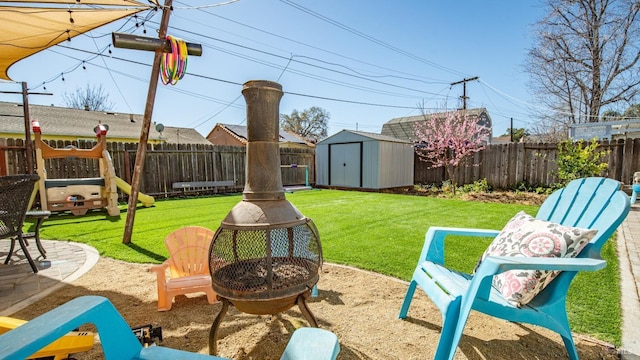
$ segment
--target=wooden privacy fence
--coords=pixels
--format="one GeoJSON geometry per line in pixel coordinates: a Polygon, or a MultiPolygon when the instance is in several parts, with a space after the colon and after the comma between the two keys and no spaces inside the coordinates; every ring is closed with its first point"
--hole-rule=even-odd
{"type": "MultiPolygon", "coordinates": [[[[231,146],[180,144],[149,144],[140,191],[152,195],[174,195],[187,191],[243,191],[245,180],[245,147],[231,146]],[[216,188],[197,188],[173,189],[171,184],[185,182],[202,182],[217,183],[231,181],[235,185],[216,188]]],[[[508,144],[491,145],[475,155],[472,162],[479,165],[460,166],[457,170],[457,184],[469,184],[484,178],[494,188],[514,188],[520,184],[532,186],[550,186],[557,182],[557,144],[512,143],[508,144]]],[[[631,185],[633,173],[640,170],[640,138],[599,143],[599,150],[611,150],[605,161],[610,165],[603,175],[631,185]]],[[[68,178],[96,177],[99,173],[97,160],[68,158],[47,160],[47,178],[68,178]]],[[[19,139],[0,139],[0,175],[27,173],[24,141],[19,139]]],[[[135,161],[137,143],[109,143],[108,148],[112,158],[117,176],[130,183],[135,161]]],[[[313,149],[280,148],[281,165],[306,165],[308,170],[308,182],[315,185],[315,153],[313,149]]],[[[439,184],[447,178],[444,168],[431,169],[416,157],[414,164],[414,184],[439,184]]],[[[283,185],[304,185],[306,180],[305,167],[282,167],[283,185]]],[[[63,148],[71,145],[85,149],[93,147],[94,142],[48,141],[52,147],[63,148]]]]}
{"type": "MultiPolygon", "coordinates": [[[[520,184],[525,184],[531,186],[549,186],[558,182],[556,161],[558,153],[558,144],[511,143],[507,144],[490,145],[484,150],[475,154],[466,165],[460,165],[455,173],[459,185],[472,183],[485,177],[489,185],[495,188],[505,189],[514,188],[520,184]]],[[[626,184],[632,184],[633,173],[640,170],[640,139],[628,139],[609,142],[600,142],[598,150],[603,151],[610,150],[609,155],[603,160],[609,164],[608,169],[601,175],[618,180],[626,184]]],[[[416,155],[414,163],[414,184],[439,184],[448,178],[444,168],[430,169],[428,164],[419,160],[416,155]]]]}
{"type": "MultiPolygon", "coordinates": [[[[193,144],[148,144],[140,191],[145,194],[171,196],[187,191],[210,192],[238,192],[243,190],[245,182],[245,147],[193,144]],[[224,182],[225,186],[190,187],[181,189],[173,189],[173,183],[189,183],[200,185],[204,183],[219,184],[224,182]],[[229,181],[234,184],[228,187],[229,181]]],[[[65,158],[46,160],[47,179],[98,177],[99,173],[98,161],[94,159],[65,158]]],[[[20,139],[0,139],[0,175],[21,174],[27,171],[24,141],[20,139]]],[[[137,143],[108,143],[107,147],[112,159],[117,176],[130,183],[135,162],[137,143]]],[[[280,148],[282,165],[307,165],[309,173],[308,177],[314,184],[315,174],[315,153],[313,149],[280,148]]],[[[304,167],[282,169],[283,185],[304,185],[306,180],[304,167]]],[[[88,149],[94,146],[96,142],[86,141],[45,141],[53,148],[62,148],[73,146],[82,149],[88,149]]]]}

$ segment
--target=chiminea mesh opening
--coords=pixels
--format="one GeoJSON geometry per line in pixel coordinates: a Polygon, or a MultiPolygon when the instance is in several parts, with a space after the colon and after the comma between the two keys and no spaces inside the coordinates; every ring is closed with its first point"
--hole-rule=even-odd
{"type": "Polygon", "coordinates": [[[283,297],[309,290],[318,280],[318,272],[322,259],[319,240],[315,226],[309,218],[304,223],[286,228],[263,228],[257,229],[219,228],[210,249],[210,267],[213,289],[222,296],[232,299],[262,299],[283,297]]]}

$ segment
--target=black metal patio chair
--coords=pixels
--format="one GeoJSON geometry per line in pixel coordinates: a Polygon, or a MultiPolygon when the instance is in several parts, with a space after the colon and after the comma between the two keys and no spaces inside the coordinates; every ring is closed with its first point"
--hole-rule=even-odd
{"type": "Polygon", "coordinates": [[[30,198],[35,184],[39,179],[39,175],[26,175],[13,175],[0,177],[0,239],[10,239],[11,243],[10,248],[4,263],[7,264],[14,252],[16,239],[35,274],[39,271],[28,250],[22,229],[30,198]]]}

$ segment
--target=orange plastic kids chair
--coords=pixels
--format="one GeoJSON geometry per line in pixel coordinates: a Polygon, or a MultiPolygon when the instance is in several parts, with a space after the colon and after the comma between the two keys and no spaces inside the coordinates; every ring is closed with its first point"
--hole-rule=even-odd
{"type": "Polygon", "coordinates": [[[174,231],[165,238],[165,244],[169,253],[169,257],[163,264],[152,266],[149,270],[157,273],[158,301],[158,311],[167,311],[171,309],[174,296],[200,292],[205,292],[209,303],[215,303],[216,295],[211,286],[211,279],[209,269],[209,247],[214,235],[212,230],[197,226],[187,226],[174,231]]]}

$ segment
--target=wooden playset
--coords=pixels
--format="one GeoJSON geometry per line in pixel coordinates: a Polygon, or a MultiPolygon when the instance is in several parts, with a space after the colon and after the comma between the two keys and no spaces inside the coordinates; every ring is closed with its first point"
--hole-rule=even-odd
{"type": "MultiPolygon", "coordinates": [[[[120,212],[117,202],[118,198],[117,189],[121,188],[128,195],[130,187],[127,183],[116,177],[111,157],[106,147],[107,126],[99,125],[94,129],[98,140],[96,145],[90,149],[80,149],[73,147],[58,149],[52,147],[42,141],[40,124],[34,120],[31,125],[35,136],[34,144],[37,166],[37,172],[40,177],[38,185],[42,209],[54,212],[70,211],[73,215],[85,215],[89,209],[105,208],[110,216],[119,216],[120,212]],[[72,157],[97,159],[99,163],[99,178],[48,179],[45,164],[45,159],[66,158],[72,157]]],[[[152,206],[155,200],[148,195],[140,194],[140,200],[144,206],[152,206]]]]}

